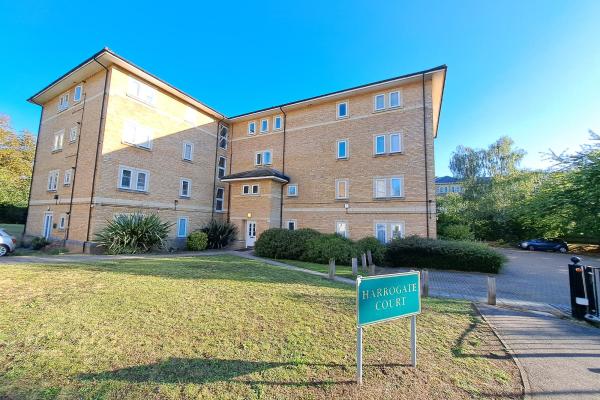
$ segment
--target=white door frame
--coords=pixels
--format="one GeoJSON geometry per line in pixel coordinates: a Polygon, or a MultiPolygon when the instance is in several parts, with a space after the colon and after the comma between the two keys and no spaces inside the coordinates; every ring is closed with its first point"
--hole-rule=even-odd
{"type": "Polygon", "coordinates": [[[246,222],[245,237],[246,243],[246,247],[253,247],[256,240],[256,221],[249,221],[251,220],[247,221],[246,222]],[[252,225],[252,229],[251,231],[251,227],[252,225]],[[250,234],[252,233],[253,235],[250,234]]]}
{"type": "Polygon", "coordinates": [[[44,214],[43,227],[42,236],[47,239],[50,237],[52,232],[53,214],[52,212],[45,212],[44,214]]]}

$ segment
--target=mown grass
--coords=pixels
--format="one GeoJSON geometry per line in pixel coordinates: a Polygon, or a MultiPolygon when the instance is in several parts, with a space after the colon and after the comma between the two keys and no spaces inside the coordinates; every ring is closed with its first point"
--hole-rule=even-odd
{"type": "MultiPolygon", "coordinates": [[[[329,270],[329,265],[315,263],[296,260],[280,259],[282,260],[276,260],[291,265],[296,266],[302,268],[324,273],[328,274],[329,270]]],[[[353,275],[351,266],[340,265],[336,265],[336,275],[347,278],[355,279],[357,275],[353,275]]],[[[362,270],[359,265],[359,274],[362,270]]]]}
{"type": "Polygon", "coordinates": [[[248,398],[308,399],[313,398],[417,399],[508,398],[519,397],[521,389],[516,367],[497,340],[467,302],[425,299],[423,313],[418,318],[419,366],[415,369],[409,367],[409,322],[404,320],[365,328],[365,372],[363,388],[355,386],[355,288],[233,256],[210,257],[154,259],[67,265],[0,265],[0,398],[117,398],[150,399],[163,398],[248,398]]]}

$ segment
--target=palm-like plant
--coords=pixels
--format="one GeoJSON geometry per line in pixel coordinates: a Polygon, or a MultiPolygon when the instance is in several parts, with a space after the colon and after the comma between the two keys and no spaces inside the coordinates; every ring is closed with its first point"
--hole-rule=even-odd
{"type": "Polygon", "coordinates": [[[109,221],[106,227],[96,234],[96,239],[101,247],[105,248],[107,253],[112,254],[132,254],[150,252],[148,251],[163,249],[165,246],[165,240],[168,236],[172,223],[164,222],[156,214],[146,215],[139,213],[132,214],[122,214],[109,221]]]}
{"type": "Polygon", "coordinates": [[[213,249],[217,249],[225,247],[232,241],[236,238],[237,232],[237,227],[230,223],[211,220],[201,231],[207,234],[208,238],[208,248],[213,249]]]}

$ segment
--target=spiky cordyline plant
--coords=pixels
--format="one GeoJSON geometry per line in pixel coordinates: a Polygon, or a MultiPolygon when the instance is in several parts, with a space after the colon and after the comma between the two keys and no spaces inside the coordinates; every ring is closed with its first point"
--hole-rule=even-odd
{"type": "Polygon", "coordinates": [[[232,241],[236,238],[237,234],[237,227],[231,223],[218,221],[216,220],[211,220],[201,231],[206,233],[208,237],[208,248],[213,249],[217,249],[225,247],[232,241]]]}
{"type": "Polygon", "coordinates": [[[108,254],[132,254],[150,252],[148,251],[163,249],[165,246],[165,240],[168,236],[170,228],[172,224],[167,222],[163,222],[158,215],[154,214],[146,215],[137,212],[132,214],[124,214],[116,216],[113,220],[109,220],[106,227],[96,234],[96,239],[108,254]]]}

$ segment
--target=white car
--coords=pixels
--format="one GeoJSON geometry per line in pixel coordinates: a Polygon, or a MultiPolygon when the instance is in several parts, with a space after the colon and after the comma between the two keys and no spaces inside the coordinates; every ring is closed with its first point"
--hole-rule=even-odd
{"type": "Polygon", "coordinates": [[[9,253],[14,251],[16,247],[16,239],[5,231],[6,230],[0,229],[0,256],[4,256],[8,254],[9,253]]]}

